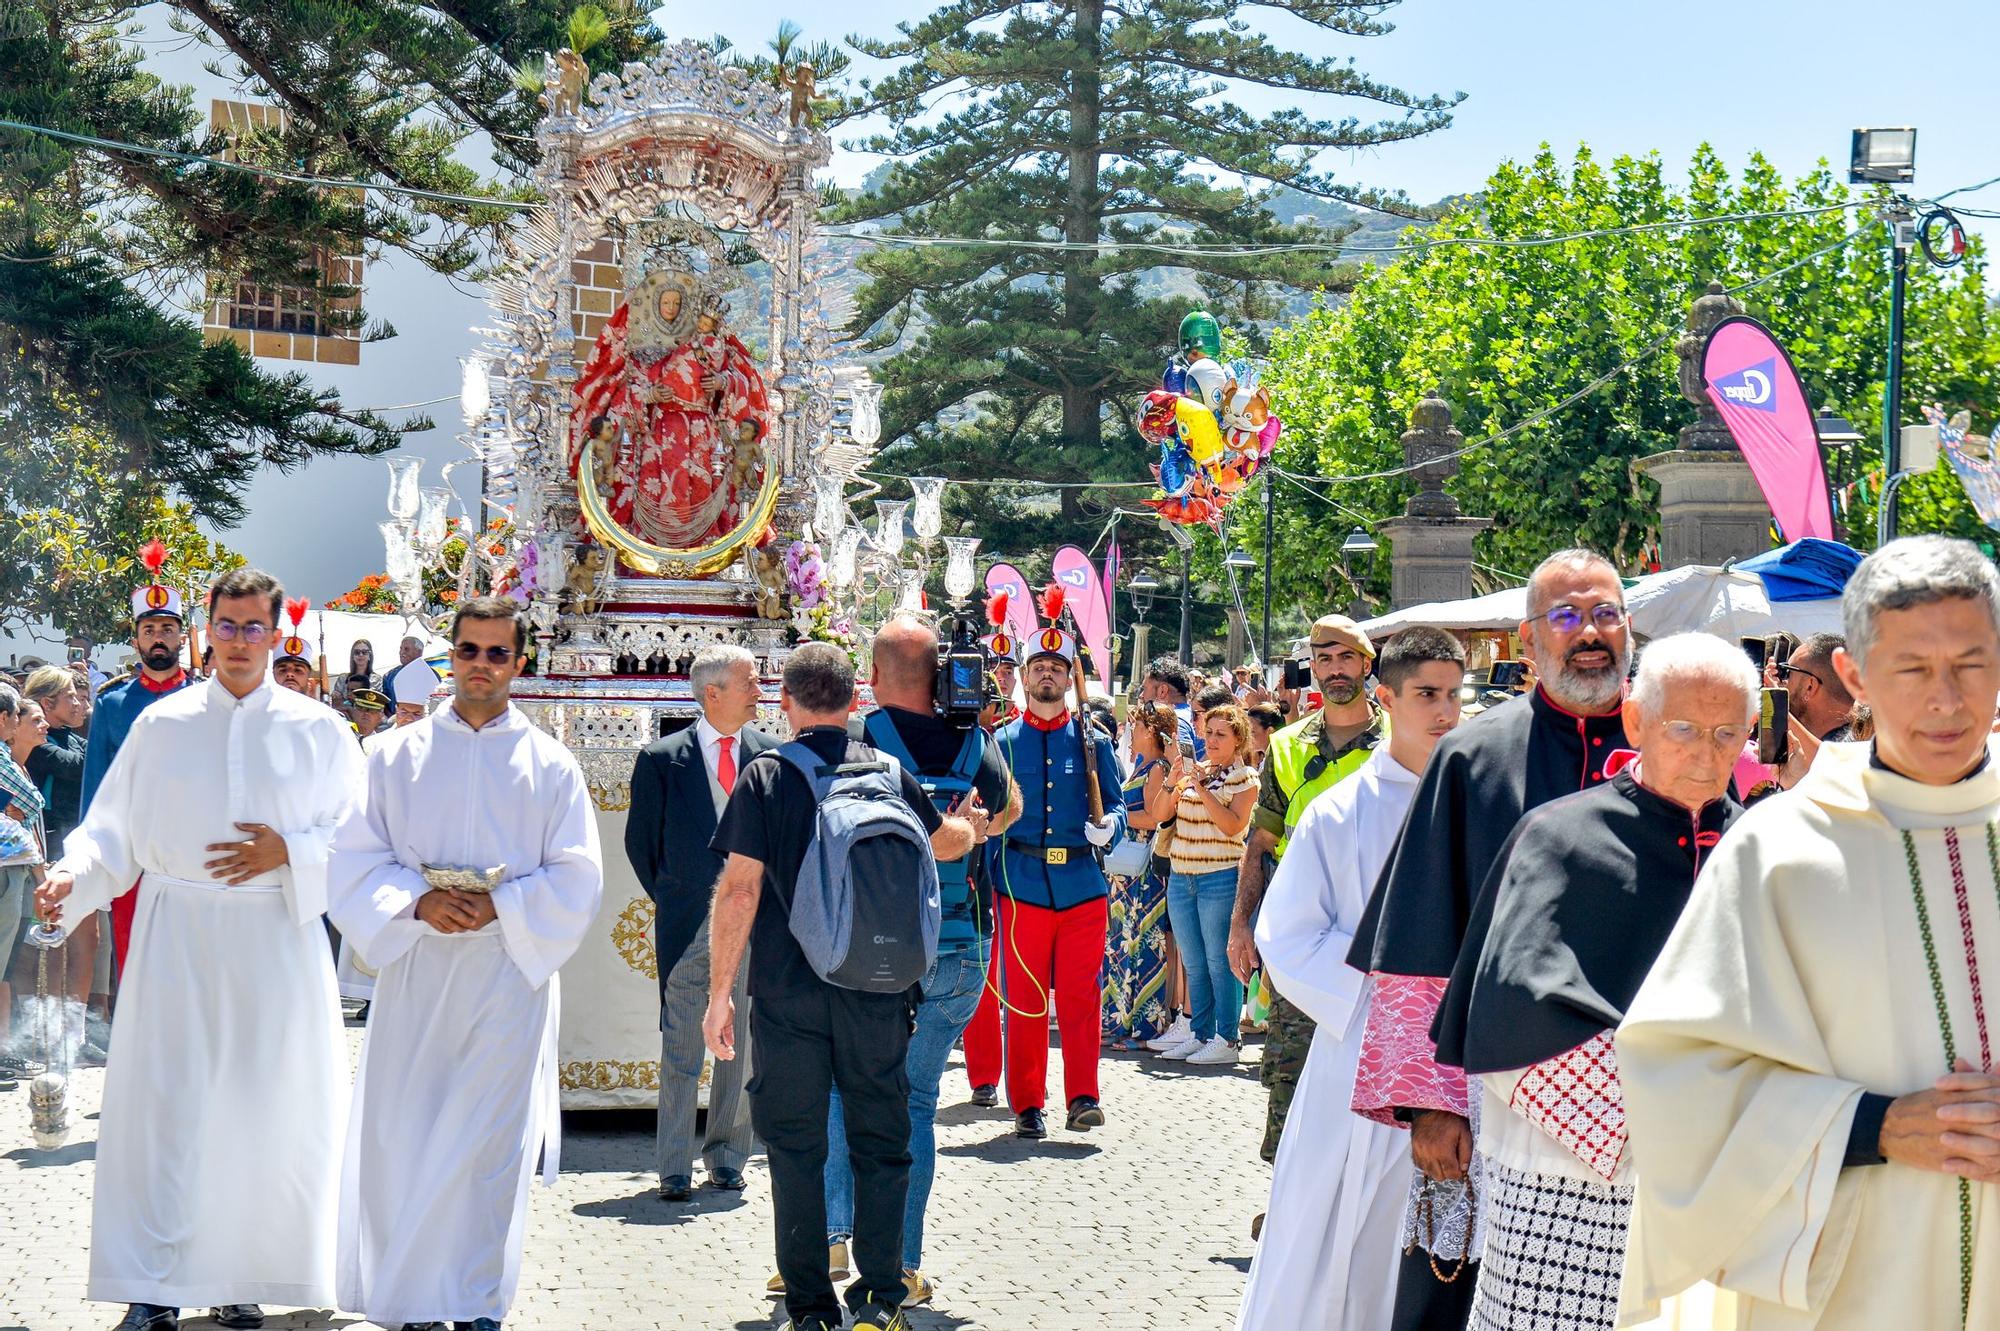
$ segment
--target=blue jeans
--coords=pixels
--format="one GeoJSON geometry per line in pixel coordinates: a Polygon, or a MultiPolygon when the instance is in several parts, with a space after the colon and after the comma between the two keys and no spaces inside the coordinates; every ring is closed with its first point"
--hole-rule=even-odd
{"type": "Polygon", "coordinates": [[[1238,877],[1237,869],[1229,868],[1196,875],[1175,872],[1169,877],[1167,899],[1172,928],[1186,970],[1193,1035],[1205,1041],[1217,1035],[1234,1044],[1238,1038],[1238,1023],[1244,994],[1230,967],[1226,949],[1238,877]]]}
{"type": "MultiPolygon", "coordinates": [[[[985,944],[981,941],[969,949],[941,952],[922,985],[924,998],[918,1007],[905,1063],[909,1083],[910,1165],[903,1234],[903,1267],[914,1270],[920,1268],[924,1217],[935,1168],[935,1117],[941,1079],[951,1052],[979,1004],[986,970],[985,944]]],[[[844,1241],[853,1233],[854,1176],[844,1149],[830,1149],[826,1170],[826,1203],[829,1242],[844,1241]]],[[[828,1130],[830,1143],[845,1143],[845,1128],[841,1097],[836,1087],[831,1094],[828,1130]]]]}

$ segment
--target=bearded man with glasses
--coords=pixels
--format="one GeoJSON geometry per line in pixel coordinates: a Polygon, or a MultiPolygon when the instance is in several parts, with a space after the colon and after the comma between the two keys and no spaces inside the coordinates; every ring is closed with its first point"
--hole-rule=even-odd
{"type": "Polygon", "coordinates": [[[1370,1002],[1352,1108],[1375,1121],[1408,1125],[1417,1170],[1405,1227],[1411,1246],[1402,1260],[1392,1331],[1465,1326],[1485,1227],[1476,1199],[1485,1195],[1473,1158],[1474,1114],[1463,1070],[1437,1063],[1430,1032],[1469,926],[1491,910],[1479,892],[1522,816],[1539,805],[1606,781],[1630,750],[1621,709],[1630,657],[1629,630],[1617,571],[1602,555],[1572,548],[1550,555],[1528,580],[1528,616],[1518,630],[1541,678],[1535,692],[1493,708],[1440,740],[1412,803],[1410,814],[1357,932],[1348,962],[1370,976],[1370,1002]],[[1461,1276],[1447,1280],[1452,1263],[1464,1263],[1461,1276]]]}
{"type": "Polygon", "coordinates": [[[329,915],[361,959],[378,972],[350,1121],[339,1223],[338,1305],[384,1327],[499,1329],[518,1285],[530,1176],[539,1157],[543,1182],[553,1184],[558,1166],[557,969],[575,952],[596,914],[602,893],[601,857],[592,801],[576,758],[511,705],[510,688],[523,666],[528,628],[515,601],[482,596],[462,603],[451,622],[453,701],[396,733],[367,757],[366,797],[334,837],[329,915]]]}

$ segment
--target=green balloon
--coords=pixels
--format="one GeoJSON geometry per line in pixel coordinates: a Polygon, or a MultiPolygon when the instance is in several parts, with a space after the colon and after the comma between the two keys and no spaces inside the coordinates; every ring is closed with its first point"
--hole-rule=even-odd
{"type": "Polygon", "coordinates": [[[1181,323],[1179,333],[1179,345],[1182,350],[1198,347],[1203,353],[1212,358],[1219,358],[1222,350],[1219,324],[1212,314],[1204,310],[1196,310],[1185,316],[1181,323]]]}

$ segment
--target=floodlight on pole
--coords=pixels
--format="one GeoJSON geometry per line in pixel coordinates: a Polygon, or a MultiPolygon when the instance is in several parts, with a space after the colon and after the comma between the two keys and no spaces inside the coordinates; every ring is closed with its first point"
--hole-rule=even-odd
{"type": "Polygon", "coordinates": [[[1850,184],[1876,183],[1903,184],[1913,182],[1917,132],[1913,127],[1896,128],[1857,128],[1853,131],[1849,177],[1850,184]]]}

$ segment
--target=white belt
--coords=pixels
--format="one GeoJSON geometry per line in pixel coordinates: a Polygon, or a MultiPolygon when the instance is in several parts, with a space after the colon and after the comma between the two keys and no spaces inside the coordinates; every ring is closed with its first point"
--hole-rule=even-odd
{"type": "Polygon", "coordinates": [[[194,880],[177,877],[154,871],[146,871],[142,876],[142,885],[148,886],[159,885],[179,886],[221,893],[272,893],[282,891],[283,885],[279,883],[263,883],[257,882],[233,884],[217,880],[194,880]]]}

